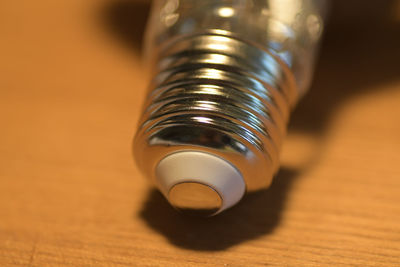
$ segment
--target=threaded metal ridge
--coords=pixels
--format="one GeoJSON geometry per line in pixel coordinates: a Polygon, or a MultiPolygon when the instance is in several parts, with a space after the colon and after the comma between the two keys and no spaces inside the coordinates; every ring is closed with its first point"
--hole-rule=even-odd
{"type": "Polygon", "coordinates": [[[290,108],[297,98],[292,75],[283,62],[274,54],[232,36],[213,33],[208,33],[179,39],[164,47],[160,52],[156,72],[146,104],[135,143],[135,154],[140,166],[151,176],[157,161],[176,150],[201,150],[221,156],[232,163],[242,174],[246,182],[248,191],[268,186],[279,165],[278,157],[282,139],[285,134],[290,108]]]}

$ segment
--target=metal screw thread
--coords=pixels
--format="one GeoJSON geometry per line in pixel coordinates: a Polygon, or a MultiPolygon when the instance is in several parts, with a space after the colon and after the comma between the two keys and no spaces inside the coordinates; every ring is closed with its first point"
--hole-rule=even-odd
{"type": "Polygon", "coordinates": [[[243,175],[248,191],[256,190],[268,186],[279,166],[279,152],[284,135],[291,107],[297,100],[297,91],[292,73],[277,54],[238,38],[227,32],[208,32],[210,33],[188,36],[171,42],[160,49],[156,75],[151,85],[152,89],[148,97],[135,142],[135,154],[139,165],[149,176],[154,178],[154,169],[160,159],[176,151],[187,150],[200,150],[220,156],[233,164],[243,175]]]}

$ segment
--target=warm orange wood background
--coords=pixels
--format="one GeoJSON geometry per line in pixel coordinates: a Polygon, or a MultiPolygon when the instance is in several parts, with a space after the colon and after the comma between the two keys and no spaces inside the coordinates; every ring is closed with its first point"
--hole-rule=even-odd
{"type": "Polygon", "coordinates": [[[187,218],[178,214],[169,207],[159,194],[154,192],[133,164],[130,148],[146,84],[145,74],[140,65],[140,38],[148,8],[147,4],[127,1],[85,0],[0,1],[0,266],[215,266],[250,266],[265,265],[288,266],[352,265],[365,266],[400,266],[400,25],[396,22],[365,21],[351,26],[341,23],[327,32],[312,89],[294,113],[282,157],[282,168],[270,190],[249,196],[240,205],[217,217],[203,220],[187,218]]]}

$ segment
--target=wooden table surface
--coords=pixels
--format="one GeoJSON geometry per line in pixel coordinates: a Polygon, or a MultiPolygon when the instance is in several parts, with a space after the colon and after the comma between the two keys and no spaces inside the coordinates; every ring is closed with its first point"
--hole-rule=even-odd
{"type": "Polygon", "coordinates": [[[362,266],[400,266],[400,23],[385,23],[371,27],[364,25],[327,30],[311,91],[294,112],[282,154],[282,168],[269,190],[250,195],[241,204],[219,216],[208,219],[188,218],[176,213],[139,173],[131,158],[131,143],[145,91],[147,79],[140,62],[140,39],[149,5],[142,2],[91,0],[1,1],[0,7],[0,266],[256,266],[260,265],[293,266],[353,265],[362,266]]]}

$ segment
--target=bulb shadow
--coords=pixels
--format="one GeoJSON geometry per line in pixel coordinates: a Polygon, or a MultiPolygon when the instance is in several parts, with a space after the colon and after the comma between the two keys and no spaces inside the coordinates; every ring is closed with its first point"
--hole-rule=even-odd
{"type": "MultiPolygon", "coordinates": [[[[308,135],[317,140],[320,145],[313,158],[317,158],[323,149],[325,136],[330,127],[330,122],[335,115],[335,111],[355,97],[366,94],[379,85],[383,85],[400,79],[400,28],[398,23],[387,19],[388,13],[393,1],[382,1],[381,5],[374,5],[364,20],[351,24],[349,18],[341,20],[340,16],[345,17],[349,14],[347,1],[339,0],[332,3],[331,22],[327,27],[317,63],[312,86],[309,92],[299,104],[293,113],[289,127],[289,139],[291,133],[308,135]]],[[[203,219],[187,217],[175,211],[167,202],[160,193],[154,190],[150,191],[141,211],[133,216],[143,219],[154,230],[167,238],[171,244],[187,249],[207,251],[223,250],[242,242],[272,233],[280,225],[293,182],[304,173],[315,165],[307,164],[294,170],[283,166],[269,189],[250,194],[237,206],[215,217],[203,219]]],[[[142,51],[142,39],[150,3],[142,1],[119,0],[108,4],[101,13],[102,22],[113,36],[136,54],[142,51]]],[[[357,10],[366,1],[356,0],[353,9],[357,10]]]]}
{"type": "Polygon", "coordinates": [[[150,10],[150,1],[142,1],[120,0],[107,3],[107,5],[100,10],[100,17],[101,23],[121,44],[126,46],[134,52],[141,52],[143,43],[143,38],[146,24],[150,10]]]}
{"type": "Polygon", "coordinates": [[[204,251],[214,251],[223,250],[247,240],[255,238],[258,236],[267,234],[275,229],[280,220],[281,211],[284,207],[285,202],[283,197],[289,189],[292,180],[297,174],[292,170],[282,168],[279,173],[279,179],[275,179],[273,183],[269,189],[249,194],[236,206],[214,217],[206,218],[191,217],[180,213],[173,209],[161,194],[155,190],[151,191],[143,208],[139,214],[149,226],[167,238],[169,242],[177,246],[188,249],[204,251]]]}
{"type": "Polygon", "coordinates": [[[324,40],[316,66],[312,85],[309,91],[296,108],[292,114],[291,121],[289,127],[289,133],[295,131],[311,135],[317,138],[322,138],[329,129],[330,121],[340,107],[351,102],[354,98],[367,94],[379,86],[400,80],[400,24],[393,21],[381,20],[377,17],[369,23],[364,24],[346,25],[335,24],[326,29],[324,40]]]}

